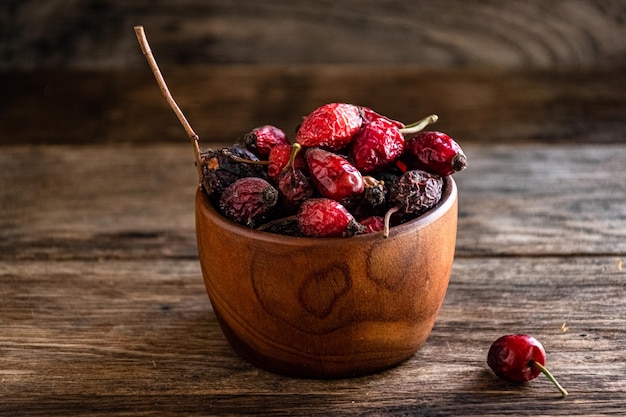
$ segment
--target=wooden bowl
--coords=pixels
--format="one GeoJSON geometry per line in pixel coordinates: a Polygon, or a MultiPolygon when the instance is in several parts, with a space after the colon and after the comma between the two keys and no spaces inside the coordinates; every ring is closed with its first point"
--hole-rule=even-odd
{"type": "Polygon", "coordinates": [[[411,357],[425,342],[431,331],[447,290],[455,250],[457,219],[457,190],[453,178],[446,177],[442,199],[437,206],[415,220],[392,228],[389,238],[383,239],[382,232],[346,238],[305,238],[285,236],[256,231],[233,223],[217,212],[200,188],[196,196],[196,224],[199,255],[204,281],[214,312],[229,343],[239,355],[258,367],[290,376],[321,378],[349,377],[371,373],[394,366],[411,357]]]}

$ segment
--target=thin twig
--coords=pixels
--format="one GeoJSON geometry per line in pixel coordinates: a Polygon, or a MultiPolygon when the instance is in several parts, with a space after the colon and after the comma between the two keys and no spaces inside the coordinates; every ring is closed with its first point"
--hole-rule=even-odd
{"type": "Polygon", "coordinates": [[[202,169],[203,159],[200,154],[199,137],[194,131],[181,110],[173,98],[170,92],[153,55],[146,36],[144,30],[143,26],[135,26],[134,29],[142,51],[147,60],[150,67],[154,75],[161,92],[181,123],[192,143],[200,183],[202,180],[202,169]]]}

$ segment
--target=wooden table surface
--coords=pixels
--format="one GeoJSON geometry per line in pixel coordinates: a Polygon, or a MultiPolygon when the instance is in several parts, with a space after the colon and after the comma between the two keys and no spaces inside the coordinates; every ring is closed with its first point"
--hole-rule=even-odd
{"type": "MultiPolygon", "coordinates": [[[[457,88],[481,80],[487,88],[512,84],[516,96],[501,96],[509,109],[492,107],[504,120],[496,118],[494,136],[477,137],[486,119],[477,119],[464,130],[473,139],[463,143],[471,166],[456,176],[460,196],[457,249],[449,290],[428,343],[410,360],[392,369],[366,377],[337,380],[300,380],[272,374],[249,365],[232,351],[221,332],[204,288],[196,251],[193,205],[196,177],[190,145],[167,138],[152,141],[137,127],[125,142],[117,122],[130,127],[123,110],[110,113],[87,105],[82,111],[93,116],[81,126],[106,129],[107,137],[77,145],[80,118],[69,142],[59,128],[72,123],[46,116],[37,85],[59,86],[32,76],[5,75],[4,84],[16,83],[8,96],[23,88],[23,100],[14,100],[14,106],[33,109],[30,126],[25,116],[10,124],[5,112],[0,153],[0,416],[78,415],[281,415],[566,416],[623,415],[626,411],[626,159],[624,98],[612,86],[624,87],[624,75],[601,78],[590,75],[581,78],[597,87],[598,94],[583,89],[572,92],[582,76],[512,75],[474,72],[467,80],[454,73],[442,76],[437,86],[455,80],[457,88]],[[527,332],[542,341],[547,352],[547,365],[571,394],[564,399],[545,377],[518,386],[497,379],[485,364],[490,342],[505,333],[527,332]],[[36,138],[38,115],[52,127],[36,138]],[[549,124],[539,118],[541,108],[558,117],[549,124]],[[536,133],[549,125],[549,141],[539,141],[536,133]],[[28,132],[33,141],[20,141],[28,132]]],[[[184,133],[166,108],[157,93],[120,92],[131,83],[115,76],[85,75],[72,90],[93,98],[107,85],[114,97],[151,103],[157,128],[167,125],[184,140],[184,133]]],[[[188,103],[199,74],[193,70],[181,98],[188,103]]],[[[156,87],[146,71],[141,88],[156,87]]],[[[68,75],[52,74],[47,80],[71,79],[68,75]]],[[[79,116],[82,110],[75,104],[68,115],[79,116]]],[[[461,124],[448,127],[450,134],[461,124]]]]}

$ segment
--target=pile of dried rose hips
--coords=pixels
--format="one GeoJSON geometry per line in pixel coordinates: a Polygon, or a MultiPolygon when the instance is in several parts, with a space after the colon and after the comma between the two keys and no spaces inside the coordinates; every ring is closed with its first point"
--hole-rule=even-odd
{"type": "Polygon", "coordinates": [[[304,118],[296,133],[296,141],[292,144],[282,130],[270,125],[257,127],[244,136],[241,144],[216,150],[202,150],[202,186],[219,211],[233,221],[259,230],[294,236],[319,237],[342,237],[381,231],[386,238],[391,227],[414,218],[436,205],[440,200],[445,177],[465,168],[468,160],[459,145],[446,134],[422,129],[437,120],[437,116],[431,115],[411,125],[392,120],[365,107],[344,103],[329,103],[318,108],[304,118]]]}

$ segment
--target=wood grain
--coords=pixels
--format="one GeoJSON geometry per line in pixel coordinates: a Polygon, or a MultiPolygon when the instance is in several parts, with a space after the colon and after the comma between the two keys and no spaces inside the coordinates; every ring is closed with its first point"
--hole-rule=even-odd
{"type": "Polygon", "coordinates": [[[622,413],[626,397],[624,349],[625,337],[623,271],[618,271],[614,257],[588,257],[518,258],[459,258],[456,262],[447,296],[429,341],[414,357],[398,367],[369,377],[332,381],[294,380],[262,371],[239,359],[226,344],[208,302],[196,260],[142,260],[1,262],[0,349],[3,395],[0,399],[0,415],[132,415],[154,413],[212,415],[324,415],[340,413],[382,415],[414,414],[433,415],[605,415],[622,413]],[[503,332],[527,331],[542,340],[548,353],[548,365],[571,394],[564,401],[545,378],[520,386],[504,383],[491,374],[484,360],[490,343],[503,332]]]}
{"type": "MultiPolygon", "coordinates": [[[[4,147],[0,153],[0,189],[3,197],[0,201],[0,259],[32,260],[43,259],[179,258],[188,259],[196,257],[193,199],[197,181],[191,146],[185,142],[177,145],[154,145],[141,147],[113,146],[54,146],[4,147]]],[[[626,212],[626,172],[623,168],[626,157],[626,148],[622,145],[486,145],[468,144],[463,146],[469,158],[469,168],[455,175],[459,188],[459,227],[456,256],[584,256],[596,254],[620,256],[626,253],[626,228],[624,224],[626,212]]]]}
{"type": "Polygon", "coordinates": [[[432,67],[461,67],[482,66],[504,68],[588,67],[626,65],[626,47],[623,40],[626,36],[626,4],[620,0],[541,1],[507,2],[445,0],[408,2],[397,0],[382,2],[371,0],[333,2],[281,1],[247,2],[181,0],[162,2],[143,0],[128,3],[111,0],[47,0],[45,7],[37,0],[4,1],[0,21],[2,32],[0,47],[0,68],[34,70],[41,68],[125,69],[142,65],[142,58],[137,55],[132,26],[139,24],[146,25],[149,36],[158,46],[165,65],[225,64],[315,64],[322,63],[404,65],[408,64],[432,67]]]}
{"type": "MultiPolygon", "coordinates": [[[[507,415],[600,416],[623,414],[626,401],[626,307],[624,303],[626,244],[626,170],[624,75],[616,69],[531,71],[358,68],[331,66],[306,68],[236,66],[168,69],[173,89],[208,147],[226,143],[259,121],[290,125],[313,104],[337,96],[370,105],[406,121],[416,113],[437,112],[443,119],[438,127],[458,138],[469,158],[469,169],[455,175],[460,195],[457,247],[449,289],[430,338],[418,353],[400,366],[368,377],[330,381],[286,378],[257,369],[235,355],[221,332],[204,288],[196,250],[193,199],[197,181],[192,149],[173,114],[164,103],[147,69],[135,72],[3,73],[0,77],[0,323],[0,416],[83,415],[87,416],[170,415],[347,415],[503,416],[507,415]],[[498,380],[486,366],[488,345],[503,333],[529,332],[545,344],[549,367],[571,394],[564,400],[544,377],[520,386],[498,380]],[[301,91],[298,99],[283,91],[301,91]]],[[[619,7],[619,2],[598,2],[596,7],[619,7]]]]}
{"type": "MultiPolygon", "coordinates": [[[[619,68],[603,70],[541,70],[525,72],[493,69],[427,69],[415,66],[388,67],[338,66],[242,66],[164,68],[163,72],[174,97],[205,145],[220,142],[233,142],[255,127],[269,123],[280,127],[291,137],[303,117],[322,104],[335,101],[343,101],[370,107],[387,116],[409,123],[433,113],[439,114],[440,120],[433,128],[446,132],[461,142],[580,142],[611,143],[626,142],[626,72],[619,68]]],[[[39,73],[0,73],[0,128],[0,145],[37,143],[68,144],[130,143],[143,144],[188,142],[187,135],[162,96],[145,61],[143,69],[130,72],[50,71],[39,73]]]]}

